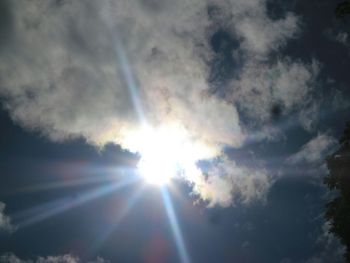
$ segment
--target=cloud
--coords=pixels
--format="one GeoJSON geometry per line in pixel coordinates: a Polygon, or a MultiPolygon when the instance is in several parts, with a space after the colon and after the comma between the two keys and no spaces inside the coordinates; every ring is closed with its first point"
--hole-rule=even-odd
{"type": "Polygon", "coordinates": [[[344,44],[346,44],[348,40],[348,34],[345,32],[341,32],[337,34],[335,38],[337,42],[344,44]]]}
{"type": "Polygon", "coordinates": [[[5,213],[4,213],[6,205],[2,202],[0,202],[0,232],[2,231],[11,232],[15,230],[15,227],[11,224],[11,220],[9,216],[5,215],[5,213]]]}
{"type": "Polygon", "coordinates": [[[299,30],[299,20],[294,14],[290,13],[285,14],[284,18],[277,20],[270,19],[267,13],[266,1],[256,0],[247,1],[241,0],[232,0],[228,1],[224,0],[221,0],[210,3],[216,3],[216,6],[219,11],[217,17],[222,23],[229,26],[231,31],[236,34],[238,38],[242,39],[241,47],[248,56],[264,56],[283,47],[289,39],[295,37],[299,30]]]}
{"type": "Polygon", "coordinates": [[[206,140],[214,145],[223,143],[238,146],[242,145],[243,137],[235,107],[214,96],[210,96],[205,74],[206,70],[205,64],[196,53],[196,40],[205,43],[206,7],[201,1],[195,1],[189,6],[183,1],[155,4],[151,1],[117,1],[110,4],[106,1],[67,1],[62,5],[56,7],[52,1],[30,3],[26,1],[11,4],[16,11],[13,15],[13,47],[0,54],[2,61],[0,68],[2,78],[0,94],[5,98],[5,105],[14,119],[26,127],[38,130],[55,140],[83,136],[91,143],[100,144],[115,142],[122,145],[128,132],[139,128],[140,124],[134,107],[142,107],[144,116],[148,122],[155,126],[160,122],[179,122],[191,132],[193,136],[206,140]],[[127,85],[132,86],[133,92],[128,89],[127,85]],[[131,73],[136,78],[131,82],[131,73]],[[134,96],[139,96],[135,103],[134,96]],[[152,5],[156,5],[156,13],[152,5]],[[129,60],[124,59],[125,53],[129,60]]]}
{"type": "MultiPolygon", "coordinates": [[[[82,262],[80,258],[73,256],[69,254],[55,256],[39,257],[38,257],[34,260],[25,260],[18,257],[15,254],[11,253],[7,253],[0,256],[0,262],[3,263],[77,263],[82,262]]],[[[97,259],[93,261],[89,261],[86,263],[106,263],[111,262],[100,257],[97,257],[97,259]]]]}
{"type": "Polygon", "coordinates": [[[313,263],[332,262],[336,263],[337,262],[344,262],[344,258],[343,256],[346,250],[346,246],[342,245],[338,238],[335,237],[330,231],[330,224],[326,221],[322,226],[314,243],[321,248],[319,253],[317,253],[308,259],[307,258],[306,263],[313,263]]]}
{"type": "Polygon", "coordinates": [[[323,161],[325,157],[335,150],[337,146],[337,140],[329,135],[323,134],[319,134],[307,143],[301,147],[299,151],[288,158],[287,161],[292,164],[302,163],[317,164],[323,161]]]}
{"type": "MultiPolygon", "coordinates": [[[[139,132],[144,120],[152,127],[175,125],[185,130],[188,138],[212,150],[209,158],[221,157],[224,147],[242,148],[250,133],[239,114],[240,110],[256,123],[265,125],[271,115],[271,105],[279,104],[282,116],[310,108],[309,114],[302,114],[300,119],[307,129],[317,113],[317,108],[311,108],[312,91],[319,67],[316,61],[305,62],[281,56],[274,62],[270,56],[285,46],[288,40],[297,37],[299,30],[299,18],[290,12],[278,20],[269,19],[265,0],[173,1],[138,0],[98,1],[40,1],[2,1],[1,15],[5,20],[0,31],[2,37],[0,41],[0,95],[4,106],[14,121],[28,129],[37,131],[55,141],[84,137],[89,143],[100,146],[110,143],[119,144],[125,149],[135,152],[140,150],[131,143],[130,135],[139,132]],[[209,39],[219,29],[227,31],[239,44],[233,52],[241,57],[237,76],[232,80],[224,96],[214,93],[208,80],[210,64],[214,55],[209,39]]],[[[228,204],[234,200],[235,192],[245,203],[255,198],[250,188],[260,179],[264,181],[267,177],[225,161],[222,165],[234,165],[220,170],[229,174],[253,174],[250,180],[242,176],[220,176],[216,170],[208,179],[190,180],[191,185],[204,180],[206,187],[195,185],[196,192],[211,204],[228,204]],[[232,184],[233,179],[238,181],[232,184]]],[[[268,137],[260,134],[257,139],[262,140],[268,137]]]]}
{"type": "MultiPolygon", "coordinates": [[[[245,65],[239,78],[232,81],[231,85],[232,89],[232,98],[246,113],[249,117],[261,123],[263,123],[271,119],[271,111],[273,105],[279,105],[280,109],[282,115],[287,115],[297,110],[303,115],[302,109],[306,107],[308,101],[310,101],[316,78],[319,72],[319,67],[316,61],[306,64],[300,61],[293,61],[288,58],[282,60],[278,60],[275,64],[264,63],[266,62],[251,61],[245,65]]],[[[304,116],[305,122],[311,118],[304,116]]]]}
{"type": "Polygon", "coordinates": [[[349,107],[350,105],[350,104],[349,100],[347,100],[343,93],[344,92],[339,91],[341,90],[336,89],[333,94],[332,108],[336,111],[339,110],[343,110],[349,107]]]}
{"type": "Polygon", "coordinates": [[[274,180],[265,169],[257,169],[239,166],[233,161],[227,159],[218,160],[207,172],[206,177],[196,182],[193,191],[194,194],[199,194],[203,201],[209,201],[209,208],[218,205],[225,207],[240,204],[248,204],[255,201],[265,201],[268,191],[274,180]]]}

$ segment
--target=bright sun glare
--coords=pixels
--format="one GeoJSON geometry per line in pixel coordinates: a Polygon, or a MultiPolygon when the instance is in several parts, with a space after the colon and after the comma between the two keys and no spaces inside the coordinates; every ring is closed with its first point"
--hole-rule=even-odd
{"type": "Polygon", "coordinates": [[[163,158],[165,156],[155,150],[150,150],[147,154],[142,157],[138,165],[138,168],[141,174],[145,179],[148,183],[161,186],[169,183],[170,179],[176,175],[177,169],[176,161],[169,158],[163,158]]]}
{"type": "Polygon", "coordinates": [[[161,129],[159,130],[149,130],[144,133],[144,141],[140,150],[141,158],[138,167],[141,174],[145,179],[148,182],[155,185],[161,186],[166,184],[180,172],[181,168],[185,163],[183,149],[184,151],[184,142],[179,134],[175,134],[173,130],[166,130],[161,129]]]}
{"type": "Polygon", "coordinates": [[[198,160],[202,159],[211,154],[209,148],[195,142],[191,140],[185,130],[180,128],[177,126],[165,126],[157,129],[152,129],[150,128],[137,133],[132,139],[132,141],[136,146],[141,157],[138,165],[138,169],[142,177],[149,183],[158,186],[162,186],[167,184],[174,178],[180,176],[184,176],[189,173],[194,174],[197,169],[195,164],[198,160]]]}

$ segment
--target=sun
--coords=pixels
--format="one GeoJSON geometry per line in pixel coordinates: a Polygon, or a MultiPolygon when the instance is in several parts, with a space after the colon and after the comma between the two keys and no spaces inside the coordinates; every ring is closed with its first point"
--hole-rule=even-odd
{"type": "Polygon", "coordinates": [[[176,175],[176,161],[169,158],[166,158],[157,152],[150,152],[149,154],[142,157],[138,165],[138,169],[140,173],[147,182],[153,185],[161,186],[168,184],[176,175]]]}
{"type": "Polygon", "coordinates": [[[139,154],[140,158],[137,167],[139,173],[146,182],[152,185],[161,187],[170,183],[173,179],[180,178],[184,179],[190,182],[194,182],[198,170],[196,163],[200,160],[207,159],[215,156],[216,152],[212,148],[191,136],[189,132],[185,128],[180,125],[174,124],[166,124],[156,127],[152,127],[148,126],[142,129],[136,130],[128,136],[125,141],[126,147],[139,154]]]}
{"type": "Polygon", "coordinates": [[[143,178],[149,183],[158,186],[162,186],[167,184],[180,173],[181,169],[184,165],[184,143],[182,137],[168,130],[161,129],[159,130],[149,130],[144,133],[144,140],[140,152],[141,157],[138,165],[138,169],[143,178]]]}

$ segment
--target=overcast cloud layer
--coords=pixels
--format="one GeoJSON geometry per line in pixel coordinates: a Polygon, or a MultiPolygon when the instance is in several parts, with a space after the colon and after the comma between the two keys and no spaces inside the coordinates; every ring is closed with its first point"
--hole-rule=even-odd
{"type": "Polygon", "coordinates": [[[132,151],[139,150],[128,144],[128,135],[140,129],[140,116],[153,126],[175,124],[181,126],[192,140],[214,149],[211,157],[219,157],[219,162],[208,174],[192,182],[196,194],[212,206],[217,204],[226,206],[240,202],[248,203],[265,195],[274,179],[266,170],[241,167],[221,154],[224,147],[242,148],[247,138],[259,139],[272,137],[270,129],[268,134],[263,127],[270,123],[272,104],[282,111],[282,115],[296,114],[305,130],[312,130],[318,113],[318,105],[312,98],[320,67],[319,63],[311,57],[306,61],[276,55],[290,39],[297,37],[300,30],[300,18],[289,12],[279,20],[271,20],[267,15],[266,0],[231,0],[209,1],[194,0],[162,1],[147,0],[133,1],[124,0],[114,1],[18,1],[2,2],[2,12],[7,24],[1,29],[0,74],[0,95],[13,120],[26,128],[36,130],[54,140],[63,140],[78,137],[82,137],[92,144],[100,146],[112,142],[132,151]],[[237,46],[232,52],[238,73],[228,83],[222,92],[213,92],[212,85],[209,81],[210,63],[217,55],[209,40],[219,30],[223,30],[237,41],[237,46]],[[243,124],[240,114],[244,114],[250,122],[243,124]],[[252,127],[262,130],[257,136],[252,127]]]}

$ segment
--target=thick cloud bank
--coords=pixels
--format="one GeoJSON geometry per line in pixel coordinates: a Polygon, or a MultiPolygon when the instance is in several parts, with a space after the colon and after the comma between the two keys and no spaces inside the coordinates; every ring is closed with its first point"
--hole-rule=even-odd
{"type": "MultiPolygon", "coordinates": [[[[277,54],[286,44],[288,40],[297,37],[299,30],[299,18],[289,12],[280,21],[268,18],[265,0],[231,0],[209,1],[195,0],[161,1],[149,0],[87,1],[20,0],[1,2],[2,27],[0,31],[0,93],[5,107],[15,121],[24,127],[38,131],[54,140],[63,140],[82,136],[89,142],[99,146],[112,142],[132,151],[139,151],[128,144],[129,136],[139,130],[143,120],[156,129],[160,125],[176,125],[185,130],[188,138],[213,150],[210,158],[221,156],[223,147],[241,147],[251,132],[242,122],[239,112],[243,112],[253,122],[263,126],[267,122],[273,104],[278,104],[285,114],[298,112],[302,124],[309,130],[315,117],[315,106],[310,101],[314,82],[318,73],[318,64],[310,59],[307,63],[287,58],[272,59],[272,54],[277,54]],[[208,79],[211,61],[215,55],[209,39],[217,30],[223,30],[237,41],[237,48],[231,51],[233,58],[237,60],[237,73],[222,93],[213,92],[208,79]]],[[[210,204],[231,205],[237,200],[247,202],[260,197],[266,192],[271,181],[264,170],[254,172],[251,168],[239,167],[233,162],[223,161],[206,176],[202,174],[200,179],[191,182],[196,193],[210,204]]]]}

